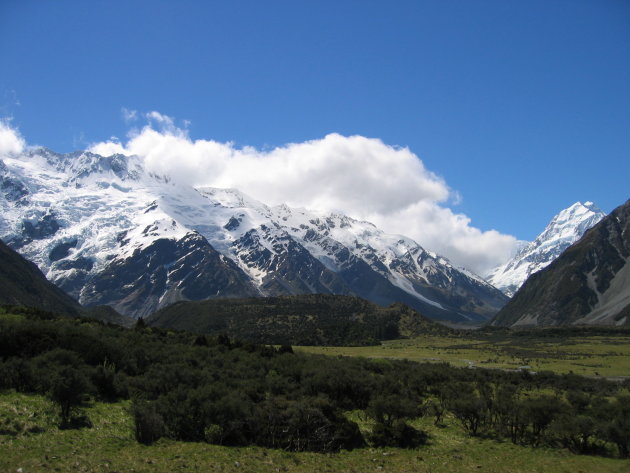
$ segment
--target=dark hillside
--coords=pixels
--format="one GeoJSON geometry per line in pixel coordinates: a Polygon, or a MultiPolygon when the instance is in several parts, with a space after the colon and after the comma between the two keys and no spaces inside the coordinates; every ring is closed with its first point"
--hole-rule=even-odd
{"type": "Polygon", "coordinates": [[[0,305],[11,305],[32,307],[47,311],[74,316],[80,316],[81,306],[68,295],[47,280],[35,264],[31,263],[0,241],[0,305]]]}
{"type": "Polygon", "coordinates": [[[178,302],[153,314],[147,321],[150,325],[213,335],[224,334],[258,343],[308,345],[361,345],[374,344],[378,341],[428,333],[451,333],[450,329],[428,319],[403,304],[393,304],[388,307],[382,307],[357,297],[315,294],[307,295],[261,298],[233,299],[218,299],[190,302],[178,302]]]}

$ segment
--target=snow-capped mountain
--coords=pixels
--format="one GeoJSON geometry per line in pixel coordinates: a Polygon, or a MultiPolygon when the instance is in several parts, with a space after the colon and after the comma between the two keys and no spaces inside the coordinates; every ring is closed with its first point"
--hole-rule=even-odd
{"type": "Polygon", "coordinates": [[[490,324],[498,326],[544,326],[567,325],[630,325],[630,199],[612,212],[584,234],[582,238],[568,248],[546,268],[529,278],[505,307],[496,316],[490,324]]]}
{"type": "Polygon", "coordinates": [[[554,217],[541,234],[532,242],[523,246],[512,259],[505,264],[494,269],[486,279],[490,283],[501,290],[509,296],[513,296],[530,275],[546,267],[553,261],[566,249],[572,244],[581,238],[583,234],[607,215],[591,202],[577,202],[554,217]]]}
{"type": "Polygon", "coordinates": [[[444,258],[424,250],[414,241],[401,235],[389,235],[372,225],[341,214],[321,215],[283,205],[270,207],[234,189],[198,188],[173,182],[168,176],[156,176],[145,171],[140,158],[117,155],[106,157],[88,152],[61,154],[40,148],[0,162],[0,238],[40,267],[47,277],[85,305],[107,304],[124,314],[140,317],[178,300],[312,293],[352,294],[383,305],[400,301],[436,319],[459,321],[482,321],[491,318],[508,299],[477,275],[454,267],[444,258]]]}

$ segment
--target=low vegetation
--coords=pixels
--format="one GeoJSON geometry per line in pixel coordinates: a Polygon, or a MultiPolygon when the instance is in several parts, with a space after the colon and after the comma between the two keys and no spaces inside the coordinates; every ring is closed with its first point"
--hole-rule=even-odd
{"type": "Polygon", "coordinates": [[[506,329],[496,329],[462,332],[444,335],[428,334],[415,338],[384,341],[378,345],[366,347],[319,347],[307,346],[296,348],[302,352],[335,356],[358,356],[372,358],[403,359],[421,362],[445,362],[457,367],[489,368],[507,370],[527,370],[531,372],[552,371],[556,373],[571,373],[592,377],[625,379],[630,373],[630,330],[598,327],[560,328],[515,331],[506,329]]]}
{"type": "MultiPolygon", "coordinates": [[[[403,449],[387,447],[369,447],[336,453],[296,452],[254,446],[242,447],[228,447],[200,442],[181,442],[163,438],[148,447],[135,441],[130,401],[118,401],[113,403],[91,402],[83,409],[93,424],[92,428],[59,430],[56,406],[41,395],[6,392],[0,395],[0,417],[3,423],[0,439],[0,472],[14,473],[21,468],[23,472],[90,472],[101,473],[124,472],[150,473],[159,472],[301,473],[324,472],[369,472],[468,473],[475,472],[516,473],[626,473],[630,467],[630,461],[589,455],[575,455],[566,450],[523,446],[481,437],[471,437],[462,430],[457,420],[447,414],[441,426],[434,426],[432,417],[423,417],[413,422],[415,428],[428,432],[428,444],[416,449],[403,449]],[[15,425],[6,430],[5,424],[15,425]]],[[[360,415],[353,415],[362,428],[370,429],[360,415]]]]}
{"type": "Polygon", "coordinates": [[[30,310],[5,310],[0,318],[0,446],[11,453],[0,460],[0,471],[20,468],[101,471],[154,471],[194,471],[222,459],[219,470],[280,471],[360,471],[384,468],[423,471],[464,471],[491,466],[497,471],[561,471],[557,463],[560,458],[587,471],[622,471],[630,466],[630,395],[624,384],[569,375],[456,368],[443,363],[416,363],[404,360],[333,357],[296,353],[290,345],[273,347],[240,342],[225,336],[212,337],[152,328],[140,324],[130,330],[86,319],[72,319],[30,310]],[[510,452],[528,462],[517,469],[510,452]],[[493,455],[505,463],[495,466],[488,463],[493,455]],[[597,455],[576,460],[567,454],[597,455]]]}

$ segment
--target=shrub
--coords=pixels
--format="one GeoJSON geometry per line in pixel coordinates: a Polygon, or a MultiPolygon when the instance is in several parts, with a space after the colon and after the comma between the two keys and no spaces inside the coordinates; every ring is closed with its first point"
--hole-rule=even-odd
{"type": "Polygon", "coordinates": [[[164,435],[165,431],[164,422],[161,416],[155,411],[155,406],[151,403],[140,401],[134,401],[132,405],[132,413],[134,420],[135,437],[138,442],[148,445],[156,441],[164,435]]]}
{"type": "Polygon", "coordinates": [[[484,420],[485,414],[485,405],[478,397],[474,396],[472,397],[462,398],[451,401],[450,405],[450,409],[455,416],[461,423],[464,428],[469,434],[473,436],[477,435],[479,428],[484,420]]]}
{"type": "Polygon", "coordinates": [[[77,427],[90,426],[89,421],[77,419],[77,422],[71,422],[71,417],[72,411],[83,404],[90,387],[89,381],[83,372],[73,367],[67,366],[63,366],[51,374],[49,396],[60,408],[62,426],[67,427],[77,427]]]}
{"type": "Polygon", "coordinates": [[[374,426],[369,439],[373,446],[378,447],[414,448],[426,444],[428,437],[425,432],[414,428],[402,420],[396,420],[390,425],[378,422],[374,426]]]}

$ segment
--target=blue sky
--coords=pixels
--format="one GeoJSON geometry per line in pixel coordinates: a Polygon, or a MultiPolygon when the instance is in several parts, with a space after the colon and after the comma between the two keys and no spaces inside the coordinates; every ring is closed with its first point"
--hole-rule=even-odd
{"type": "Polygon", "coordinates": [[[290,143],[318,140],[331,133],[378,138],[388,145],[408,148],[453,191],[449,200],[440,204],[468,217],[471,225],[484,231],[492,229],[522,239],[533,239],[556,212],[579,200],[593,200],[607,213],[630,197],[630,2],[623,0],[566,0],[304,1],[58,1],[0,0],[0,117],[8,118],[29,144],[40,144],[62,152],[82,149],[115,136],[124,140],[132,124],[124,120],[122,108],[142,114],[155,110],[169,117],[193,139],[208,139],[267,150],[290,143]]]}

